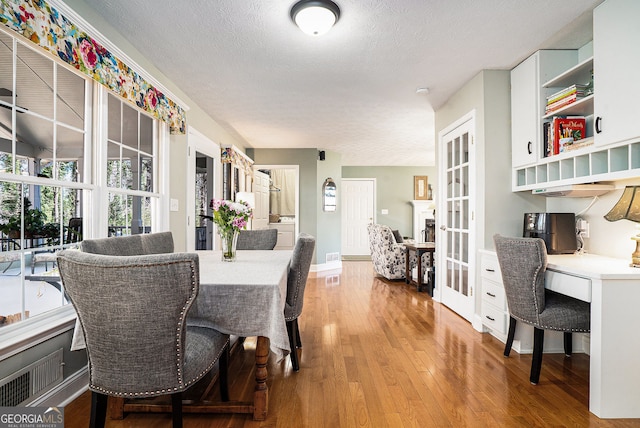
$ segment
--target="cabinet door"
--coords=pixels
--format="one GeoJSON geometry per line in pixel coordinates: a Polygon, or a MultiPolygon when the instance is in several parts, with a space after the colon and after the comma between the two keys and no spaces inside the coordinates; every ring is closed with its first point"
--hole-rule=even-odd
{"type": "Polygon", "coordinates": [[[534,54],[511,71],[511,97],[512,119],[512,167],[520,167],[535,163],[538,159],[538,136],[539,114],[538,101],[540,88],[538,80],[538,55],[534,54]]]}
{"type": "Polygon", "coordinates": [[[594,31],[594,88],[595,144],[604,145],[623,141],[640,136],[640,126],[637,103],[640,98],[640,86],[636,85],[640,63],[638,48],[640,41],[640,26],[638,22],[640,15],[640,2],[636,0],[607,0],[596,8],[593,13],[594,31]]]}

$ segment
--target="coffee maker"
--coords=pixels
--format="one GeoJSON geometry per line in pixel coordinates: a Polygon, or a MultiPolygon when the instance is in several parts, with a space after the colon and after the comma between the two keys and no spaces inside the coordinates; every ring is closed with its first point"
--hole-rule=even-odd
{"type": "Polygon", "coordinates": [[[545,242],[548,254],[573,254],[577,249],[577,245],[576,222],[574,213],[524,213],[523,237],[542,238],[545,242]]]}

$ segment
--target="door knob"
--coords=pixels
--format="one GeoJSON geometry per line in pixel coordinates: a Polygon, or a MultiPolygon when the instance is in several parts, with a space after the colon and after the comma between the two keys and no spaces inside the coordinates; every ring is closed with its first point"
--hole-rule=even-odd
{"type": "Polygon", "coordinates": [[[440,228],[440,230],[444,231],[446,230],[446,226],[445,225],[441,225],[440,228]]]}

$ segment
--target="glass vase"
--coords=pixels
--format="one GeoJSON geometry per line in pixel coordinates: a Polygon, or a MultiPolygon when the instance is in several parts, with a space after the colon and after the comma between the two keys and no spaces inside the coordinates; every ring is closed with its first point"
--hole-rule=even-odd
{"type": "Polygon", "coordinates": [[[226,261],[231,262],[235,260],[236,256],[236,246],[238,234],[238,231],[232,230],[230,231],[220,231],[222,254],[222,261],[226,261]]]}

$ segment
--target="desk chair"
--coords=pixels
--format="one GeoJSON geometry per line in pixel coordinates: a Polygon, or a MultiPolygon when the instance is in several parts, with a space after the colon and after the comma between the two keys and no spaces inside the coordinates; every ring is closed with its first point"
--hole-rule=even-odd
{"type": "Polygon", "coordinates": [[[221,372],[220,393],[223,401],[228,401],[227,366],[229,336],[213,329],[187,325],[187,314],[198,293],[199,287],[199,260],[197,254],[173,253],[136,256],[105,256],[76,251],[59,251],[57,261],[62,281],[76,311],[84,333],[89,363],[89,388],[92,392],[90,427],[104,427],[108,396],[139,398],[172,395],[173,428],[182,427],[182,393],[208,373],[219,362],[221,372]]]}
{"type": "Polygon", "coordinates": [[[273,250],[277,243],[277,237],[278,229],[260,229],[258,230],[241,230],[238,236],[236,246],[236,250],[273,250]]]}
{"type": "Polygon", "coordinates": [[[510,320],[507,340],[504,352],[505,357],[509,356],[514,338],[517,320],[534,326],[534,346],[532,364],[530,374],[530,382],[535,385],[538,383],[541,369],[544,337],[544,330],[554,330],[564,332],[565,355],[571,356],[572,332],[590,333],[590,304],[561,294],[546,290],[544,286],[547,257],[545,242],[538,238],[512,238],[495,235],[494,240],[502,277],[510,315],[510,320]]]}
{"type": "Polygon", "coordinates": [[[315,237],[305,233],[301,233],[298,238],[294,248],[287,279],[287,293],[284,312],[291,350],[290,356],[294,371],[299,371],[299,364],[297,352],[297,348],[302,348],[298,324],[298,318],[302,312],[305,288],[315,247],[315,237]]]}

